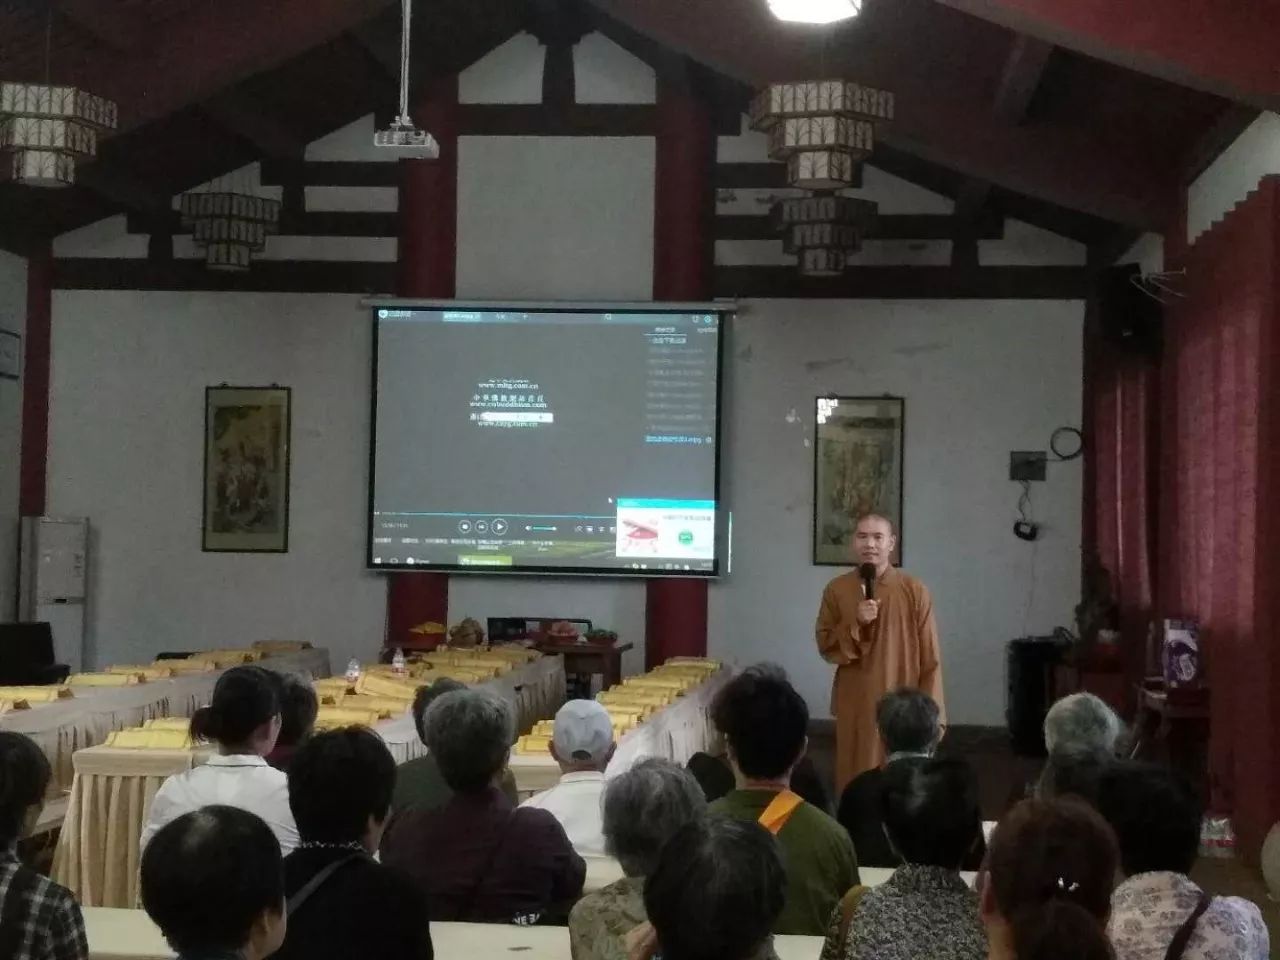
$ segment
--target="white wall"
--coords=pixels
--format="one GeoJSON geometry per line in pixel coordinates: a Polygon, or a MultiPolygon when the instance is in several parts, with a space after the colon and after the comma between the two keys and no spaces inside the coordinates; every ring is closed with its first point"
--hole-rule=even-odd
{"type": "MultiPolygon", "coordinates": [[[[17,616],[17,563],[19,532],[19,512],[18,507],[22,393],[21,382],[0,378],[0,622],[17,616]]],[[[21,335],[25,333],[27,264],[25,259],[0,250],[0,330],[21,335]]]]}
{"type": "Polygon", "coordinates": [[[1194,243],[1197,237],[1222,218],[1254,189],[1264,175],[1280,173],[1280,114],[1265,112],[1192,183],[1187,194],[1187,243],[1194,243]]]}
{"type": "Polygon", "coordinates": [[[952,723],[1001,724],[1003,708],[1003,646],[1010,638],[1068,623],[1078,596],[1081,482],[1079,462],[1050,465],[1048,482],[1033,486],[1033,517],[1043,524],[1043,537],[1033,545],[1015,539],[1011,531],[1019,488],[1007,479],[1009,450],[1046,449],[1050,433],[1059,426],[1080,424],[1082,305],[1077,302],[953,301],[746,301],[733,329],[723,474],[729,478],[734,535],[732,574],[710,592],[711,653],[743,664],[766,658],[784,664],[818,716],[827,716],[830,670],[817,655],[811,630],[822,588],[841,569],[811,565],[813,403],[816,396],[831,393],[905,396],[904,566],[931,587],[942,634],[946,694],[952,723]]]}
{"type": "Polygon", "coordinates": [[[333,296],[62,291],[55,294],[48,487],[50,512],[90,517],[94,535],[87,660],[100,665],[150,660],[158,650],[236,645],[271,637],[307,639],[331,649],[335,666],[357,652],[367,658],[380,647],[385,616],[384,580],[364,572],[371,339],[368,314],[353,297],[333,296]],[[281,555],[201,553],[204,387],[226,382],[235,385],[283,384],[292,387],[292,456],[289,553],[281,555]]]}

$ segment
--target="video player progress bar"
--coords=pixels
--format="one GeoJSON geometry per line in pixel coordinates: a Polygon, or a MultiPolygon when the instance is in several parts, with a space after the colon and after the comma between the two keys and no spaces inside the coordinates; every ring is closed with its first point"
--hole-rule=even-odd
{"type": "Polygon", "coordinates": [[[473,512],[401,512],[389,511],[375,512],[374,516],[432,516],[455,517],[473,517],[486,518],[492,516],[527,518],[540,519],[562,519],[603,520],[614,519],[608,515],[564,515],[515,513],[498,510],[477,513],[473,512]]]}

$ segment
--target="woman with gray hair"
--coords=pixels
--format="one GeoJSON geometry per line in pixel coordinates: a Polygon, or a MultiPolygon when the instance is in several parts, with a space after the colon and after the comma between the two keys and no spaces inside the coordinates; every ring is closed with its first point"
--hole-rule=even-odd
{"type": "Polygon", "coordinates": [[[382,842],[382,862],[411,874],[428,893],[431,920],[512,923],[564,922],[570,905],[580,895],[585,877],[585,863],[573,849],[560,823],[547,810],[515,807],[499,788],[514,737],[514,722],[509,704],[486,691],[465,689],[445,694],[429,707],[423,719],[425,741],[454,797],[436,809],[411,808],[395,821],[382,842]]]}
{"type": "Polygon", "coordinates": [[[1061,748],[1114,754],[1123,729],[1119,716],[1102,700],[1093,694],[1081,692],[1069,695],[1055,702],[1046,715],[1044,723],[1045,748],[1051,753],[1061,748]]]}
{"type": "Polygon", "coordinates": [[[606,790],[603,807],[603,828],[607,851],[618,860],[625,877],[583,898],[571,911],[568,922],[573,960],[626,960],[628,953],[624,937],[647,919],[643,898],[645,878],[654,871],[666,841],[688,823],[705,816],[706,802],[699,784],[689,772],[669,760],[648,759],[612,780],[606,790]]]}
{"type": "Polygon", "coordinates": [[[1092,804],[1096,802],[1100,778],[1116,757],[1117,746],[1124,731],[1122,721],[1106,702],[1093,694],[1081,692],[1069,695],[1055,702],[1046,715],[1043,729],[1048,758],[1033,791],[1034,795],[1045,799],[1058,796],[1076,796],[1092,804]]]}

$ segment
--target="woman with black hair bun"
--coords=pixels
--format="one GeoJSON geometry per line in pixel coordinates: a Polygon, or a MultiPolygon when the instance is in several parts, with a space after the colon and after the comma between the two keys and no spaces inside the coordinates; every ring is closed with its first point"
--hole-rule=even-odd
{"type": "Polygon", "coordinates": [[[1114,953],[1106,931],[1119,856],[1114,833],[1098,813],[1077,799],[1023,800],[1000,822],[989,846],[988,869],[981,897],[981,911],[989,942],[988,960],[1113,960],[1114,953]]]}
{"type": "Polygon", "coordinates": [[[286,774],[271,767],[264,758],[274,749],[281,728],[281,684],[267,669],[257,666],[240,666],[228,670],[218,679],[210,705],[198,709],[191,719],[190,729],[192,740],[215,743],[219,752],[202,765],[167,779],[155,796],[140,842],[143,848],[159,829],[182,815],[209,805],[226,805],[241,808],[259,816],[271,829],[286,856],[298,843],[297,829],[289,805],[286,774]]]}

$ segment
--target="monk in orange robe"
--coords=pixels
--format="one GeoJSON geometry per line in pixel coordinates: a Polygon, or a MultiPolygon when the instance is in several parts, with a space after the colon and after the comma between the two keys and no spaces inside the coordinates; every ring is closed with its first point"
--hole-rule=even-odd
{"type": "Polygon", "coordinates": [[[921,689],[938,703],[942,723],[945,719],[938,634],[930,595],[924,584],[890,565],[897,540],[890,520],[871,514],[858,520],[852,549],[859,564],[871,564],[877,569],[872,600],[866,597],[862,578],[857,570],[836,577],[825,587],[815,627],[817,646],[823,658],[837,666],[830,707],[836,722],[836,776],[837,796],[856,775],[881,765],[886,760],[876,724],[876,704],[885,693],[902,686],[921,689]]]}

